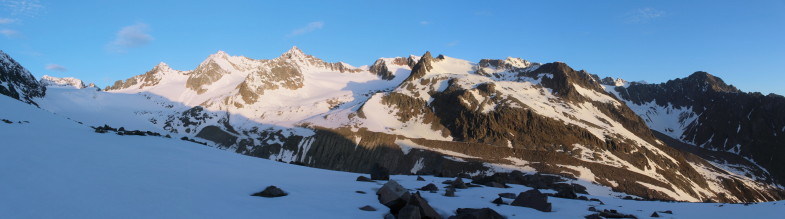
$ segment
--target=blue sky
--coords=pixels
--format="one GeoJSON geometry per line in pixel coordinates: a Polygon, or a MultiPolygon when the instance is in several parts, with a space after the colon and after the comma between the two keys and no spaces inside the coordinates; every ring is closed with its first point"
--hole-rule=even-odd
{"type": "Polygon", "coordinates": [[[746,91],[785,94],[785,0],[737,1],[284,1],[80,1],[0,0],[0,48],[20,62],[36,75],[71,76],[104,86],[117,80],[144,73],[162,60],[179,70],[193,69],[209,55],[220,50],[257,59],[275,58],[295,44],[308,53],[329,61],[343,61],[356,66],[371,64],[376,58],[424,54],[425,51],[475,61],[484,58],[518,57],[537,62],[564,61],[574,68],[605,76],[620,77],[633,81],[663,82],[702,70],[718,76],[746,91]]]}

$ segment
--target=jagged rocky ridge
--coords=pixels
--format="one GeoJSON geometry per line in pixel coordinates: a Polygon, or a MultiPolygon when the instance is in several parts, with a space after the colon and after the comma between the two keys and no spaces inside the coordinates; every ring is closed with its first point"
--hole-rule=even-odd
{"type": "Polygon", "coordinates": [[[171,133],[209,140],[217,146],[245,154],[322,168],[366,173],[374,163],[379,163],[393,172],[453,176],[460,174],[483,175],[513,170],[555,174],[585,182],[593,182],[627,193],[648,198],[672,200],[742,202],[782,199],[783,192],[773,184],[742,175],[727,174],[724,166],[709,162],[699,156],[670,147],[647,127],[645,120],[602,86],[601,81],[584,71],[577,71],[562,63],[532,63],[521,59],[485,60],[475,63],[440,55],[434,58],[428,53],[420,57],[381,58],[369,67],[353,67],[343,63],[328,63],[304,53],[295,47],[280,57],[269,60],[257,60],[229,55],[223,52],[211,55],[193,71],[176,71],[161,63],[147,73],[106,87],[111,93],[140,93],[156,105],[164,106],[158,111],[142,108],[133,114],[171,133]]]}
{"type": "Polygon", "coordinates": [[[7,54],[0,50],[0,94],[12,97],[27,103],[35,104],[33,98],[45,96],[46,88],[37,81],[31,73],[7,54]]]}
{"type": "Polygon", "coordinates": [[[757,92],[747,93],[725,83],[722,79],[705,72],[696,72],[688,77],[674,80],[659,84],[651,84],[633,83],[628,86],[619,86],[610,88],[622,98],[650,124],[654,130],[679,141],[679,143],[691,145],[727,156],[743,158],[739,161],[726,164],[737,174],[753,176],[761,181],[779,184],[785,183],[785,163],[781,162],[785,156],[785,97],[774,94],[764,95],[757,92]],[[737,163],[749,163],[744,165],[737,163]]]}

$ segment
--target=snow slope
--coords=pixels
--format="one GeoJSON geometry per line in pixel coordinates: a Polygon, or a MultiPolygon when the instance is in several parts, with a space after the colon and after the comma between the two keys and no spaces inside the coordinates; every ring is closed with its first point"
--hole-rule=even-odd
{"type": "MultiPolygon", "coordinates": [[[[94,133],[91,128],[1,95],[0,102],[4,107],[0,114],[0,118],[15,121],[11,124],[0,123],[0,136],[4,141],[0,148],[0,213],[3,218],[266,218],[381,218],[387,209],[378,203],[373,193],[382,183],[357,182],[353,180],[360,174],[323,170],[293,165],[241,155],[174,139],[157,137],[123,136],[94,133]],[[278,198],[265,198],[249,196],[269,185],[275,185],[288,192],[289,196],[278,198]],[[359,211],[358,207],[369,205],[381,210],[373,212],[359,211]],[[366,194],[355,193],[363,190],[366,194]]],[[[523,192],[527,187],[514,185],[509,189],[483,187],[457,191],[458,197],[445,197],[438,193],[422,193],[432,206],[444,217],[454,214],[454,209],[461,207],[489,207],[510,218],[521,216],[536,218],[579,218],[590,213],[587,208],[594,205],[599,209],[614,209],[643,218],[655,211],[673,210],[672,218],[731,218],[746,217],[765,218],[776,217],[785,211],[785,202],[760,203],[747,206],[736,204],[644,202],[601,197],[605,205],[591,202],[553,198],[554,212],[546,213],[527,208],[510,206],[495,206],[489,202],[500,192],[523,192]]],[[[440,182],[446,179],[426,176],[427,182],[416,182],[414,176],[392,176],[408,189],[420,187],[429,182],[440,182]]]]}

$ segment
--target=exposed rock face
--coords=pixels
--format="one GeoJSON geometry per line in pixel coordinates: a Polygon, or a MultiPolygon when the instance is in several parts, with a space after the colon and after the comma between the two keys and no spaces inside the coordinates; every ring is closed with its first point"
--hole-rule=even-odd
{"type": "Polygon", "coordinates": [[[244,81],[238,86],[240,96],[244,100],[246,104],[251,104],[257,102],[260,95],[264,94],[264,90],[273,90],[281,88],[293,90],[303,87],[303,76],[300,70],[294,65],[288,62],[278,60],[268,62],[268,66],[262,67],[248,75],[244,81]]]}
{"type": "Polygon", "coordinates": [[[386,168],[376,163],[372,168],[370,173],[372,181],[373,180],[389,180],[389,170],[386,168]]]}
{"type": "Polygon", "coordinates": [[[778,161],[785,159],[785,147],[781,147],[785,141],[785,107],[785,97],[774,94],[764,95],[760,93],[745,93],[726,83],[721,79],[705,72],[697,72],[685,78],[672,80],[661,84],[647,84],[633,83],[627,87],[615,87],[615,92],[631,106],[642,106],[638,113],[645,118],[653,117],[653,113],[665,114],[669,108],[683,113],[662,119],[647,119],[646,121],[658,131],[684,142],[713,151],[729,152],[750,159],[767,170],[771,175],[770,180],[765,174],[758,176],[762,180],[779,184],[785,183],[785,164],[778,161]],[[668,123],[681,124],[681,127],[665,127],[660,124],[668,123]],[[647,108],[658,107],[664,109],[659,111],[643,109],[647,108]]]}
{"type": "Polygon", "coordinates": [[[168,75],[173,74],[182,74],[183,72],[174,70],[169,67],[165,62],[161,62],[150,70],[144,74],[135,76],[124,81],[120,80],[116,81],[113,85],[107,86],[104,90],[110,91],[111,90],[115,90],[126,89],[131,88],[142,89],[146,87],[152,87],[157,85],[161,82],[162,78],[168,75]]]}
{"type": "Polygon", "coordinates": [[[408,82],[421,78],[430,70],[433,68],[432,63],[434,62],[434,58],[431,55],[429,51],[422,56],[414,67],[412,67],[412,70],[410,76],[404,81],[408,82]]]}
{"type": "Polygon", "coordinates": [[[46,88],[38,82],[30,72],[4,52],[0,50],[0,94],[14,98],[30,104],[37,105],[32,99],[38,97],[44,97],[46,90],[46,88]]]}
{"type": "Polygon", "coordinates": [[[207,91],[203,86],[211,84],[221,79],[224,75],[228,74],[232,71],[237,71],[239,66],[235,63],[231,63],[229,55],[222,51],[212,55],[195,69],[187,80],[186,83],[186,87],[195,91],[199,94],[201,94],[207,91]]]}
{"type": "Polygon", "coordinates": [[[411,56],[407,58],[401,57],[389,59],[384,59],[384,58],[376,60],[369,68],[369,71],[377,75],[384,80],[391,80],[395,78],[395,72],[392,72],[388,67],[388,65],[408,66],[409,68],[413,68],[417,61],[415,57],[411,56]]]}

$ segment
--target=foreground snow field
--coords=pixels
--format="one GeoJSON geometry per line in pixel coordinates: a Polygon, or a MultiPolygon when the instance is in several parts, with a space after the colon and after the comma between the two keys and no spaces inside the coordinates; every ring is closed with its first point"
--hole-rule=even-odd
{"type": "MultiPolygon", "coordinates": [[[[379,203],[374,193],[384,182],[356,182],[355,178],[361,174],[309,168],[241,155],[172,138],[129,136],[94,133],[92,128],[36,108],[5,96],[0,96],[0,118],[14,123],[0,122],[0,218],[382,218],[388,209],[379,203]],[[250,197],[270,185],[274,185],[288,192],[288,196],[277,198],[250,197]],[[372,212],[362,211],[357,208],[370,205],[379,210],[372,212]]],[[[458,190],[457,197],[444,197],[441,182],[448,179],[425,176],[426,182],[415,181],[415,176],[391,176],[408,189],[415,189],[432,182],[440,186],[440,193],[421,193],[444,218],[453,215],[456,208],[478,208],[489,207],[509,218],[579,218],[592,213],[587,210],[591,205],[599,209],[613,209],[647,219],[654,211],[672,210],[674,214],[659,214],[666,218],[781,218],[785,209],[785,201],[745,205],[737,204],[645,202],[595,196],[605,203],[555,198],[550,198],[554,212],[544,213],[533,209],[506,205],[496,206],[490,203],[501,192],[520,193],[529,188],[515,185],[508,189],[482,187],[458,190]]]]}

